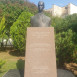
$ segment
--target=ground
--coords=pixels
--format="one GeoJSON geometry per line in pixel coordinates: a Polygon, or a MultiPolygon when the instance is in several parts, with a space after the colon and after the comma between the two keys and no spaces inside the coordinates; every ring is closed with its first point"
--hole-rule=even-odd
{"type": "MultiPolygon", "coordinates": [[[[18,54],[19,53],[11,50],[12,51],[8,50],[5,50],[7,51],[0,51],[0,59],[7,61],[6,62],[4,65],[0,70],[0,77],[1,77],[10,69],[23,69],[24,68],[24,64],[25,60],[24,61],[24,56],[21,56],[18,54]]],[[[73,72],[76,76],[77,77],[77,64],[75,63],[65,63],[65,69],[67,69],[73,72]]]]}
{"type": "MultiPolygon", "coordinates": [[[[6,52],[0,51],[0,59],[7,61],[6,62],[0,70],[0,77],[1,77],[10,69],[23,69],[24,67],[24,56],[21,56],[15,55],[13,51],[10,52],[9,50],[4,51],[6,52]]],[[[16,52],[16,54],[17,54],[17,53],[16,52]]]]}
{"type": "Polygon", "coordinates": [[[77,77],[77,63],[65,63],[65,68],[73,72],[76,76],[77,77]]]}

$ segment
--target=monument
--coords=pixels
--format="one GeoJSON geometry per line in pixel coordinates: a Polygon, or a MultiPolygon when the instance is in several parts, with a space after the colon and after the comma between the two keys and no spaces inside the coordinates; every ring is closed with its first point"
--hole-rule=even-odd
{"type": "Polygon", "coordinates": [[[32,17],[31,18],[31,27],[29,27],[27,28],[27,32],[26,47],[25,67],[24,77],[57,77],[56,62],[55,46],[54,35],[54,28],[49,26],[52,24],[51,23],[51,19],[43,14],[44,4],[44,2],[40,1],[39,1],[38,5],[38,9],[39,13],[32,17]]]}
{"type": "Polygon", "coordinates": [[[39,13],[32,17],[31,20],[31,27],[27,28],[27,33],[26,48],[26,52],[25,56],[26,54],[25,61],[25,71],[23,70],[15,69],[11,69],[3,76],[1,77],[76,77],[71,72],[66,70],[60,69],[57,70],[56,67],[56,61],[55,48],[54,33],[54,28],[52,27],[50,27],[50,22],[51,22],[50,18],[44,15],[43,12],[44,6],[44,2],[39,2],[38,5],[39,13]]]}

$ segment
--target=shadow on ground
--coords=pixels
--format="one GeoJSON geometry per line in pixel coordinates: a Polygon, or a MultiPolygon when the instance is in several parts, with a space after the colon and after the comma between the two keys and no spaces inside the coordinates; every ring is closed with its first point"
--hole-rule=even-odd
{"type": "Polygon", "coordinates": [[[19,59],[16,64],[17,68],[19,71],[20,77],[23,77],[24,73],[24,72],[25,60],[19,59]]]}
{"type": "Polygon", "coordinates": [[[15,49],[13,47],[0,47],[0,52],[5,52],[15,49]]]}
{"type": "Polygon", "coordinates": [[[19,59],[16,64],[18,70],[19,69],[24,69],[25,64],[25,60],[19,59]]]}
{"type": "Polygon", "coordinates": [[[25,53],[22,53],[22,55],[19,51],[15,50],[10,50],[9,53],[10,55],[20,57],[18,56],[24,57],[25,55],[25,53]]]}

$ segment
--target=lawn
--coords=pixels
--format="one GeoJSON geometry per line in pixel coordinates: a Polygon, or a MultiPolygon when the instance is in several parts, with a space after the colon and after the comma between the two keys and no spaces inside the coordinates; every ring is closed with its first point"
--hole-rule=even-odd
{"type": "Polygon", "coordinates": [[[14,54],[14,52],[15,51],[10,51],[13,52],[13,55],[12,52],[11,54],[9,50],[8,50],[4,52],[0,51],[0,59],[7,61],[6,62],[0,70],[0,77],[1,77],[7,72],[8,72],[9,69],[23,69],[24,67],[24,57],[19,56],[14,54]]]}

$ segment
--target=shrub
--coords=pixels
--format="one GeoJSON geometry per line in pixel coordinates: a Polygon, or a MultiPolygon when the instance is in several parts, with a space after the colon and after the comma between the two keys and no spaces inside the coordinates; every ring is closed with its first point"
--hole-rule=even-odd
{"type": "Polygon", "coordinates": [[[6,62],[0,59],[0,68],[2,68],[2,67],[5,63],[6,62]]]}
{"type": "Polygon", "coordinates": [[[61,66],[64,62],[68,62],[73,61],[72,58],[73,60],[73,55],[75,48],[74,44],[72,40],[73,38],[73,34],[72,30],[69,29],[67,32],[64,32],[56,34],[56,47],[57,57],[57,61],[60,66],[61,63],[61,66]]]}
{"type": "Polygon", "coordinates": [[[16,49],[21,53],[23,54],[25,49],[25,43],[26,43],[25,39],[26,35],[25,37],[27,28],[28,27],[30,26],[30,17],[33,15],[29,12],[25,11],[21,13],[21,14],[15,23],[11,26],[10,31],[11,36],[13,40],[13,44],[15,48],[16,49]]]}

